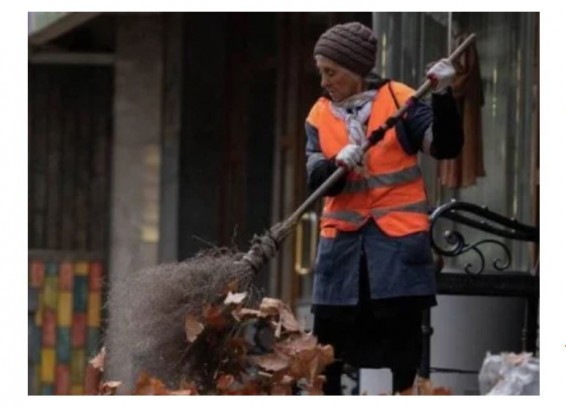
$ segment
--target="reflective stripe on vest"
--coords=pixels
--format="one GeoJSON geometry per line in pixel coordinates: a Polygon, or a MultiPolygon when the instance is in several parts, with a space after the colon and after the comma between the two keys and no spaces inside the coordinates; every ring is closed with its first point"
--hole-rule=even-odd
{"type": "Polygon", "coordinates": [[[398,184],[402,184],[414,181],[421,177],[421,172],[419,166],[414,166],[395,172],[366,177],[366,178],[359,180],[347,180],[344,188],[341,192],[345,193],[357,193],[381,187],[390,186],[398,184]]]}
{"type": "Polygon", "coordinates": [[[429,210],[427,201],[419,201],[421,202],[414,203],[393,207],[377,209],[373,209],[371,212],[375,218],[379,218],[385,215],[394,211],[402,212],[419,213],[428,215],[428,210],[429,210]]]}
{"type": "Polygon", "coordinates": [[[347,210],[331,212],[323,212],[321,218],[322,219],[329,219],[343,221],[356,225],[359,227],[368,219],[370,213],[376,220],[392,212],[403,212],[423,214],[428,215],[428,204],[426,200],[414,203],[392,207],[376,209],[371,210],[367,215],[363,215],[355,211],[349,211],[347,210]]]}

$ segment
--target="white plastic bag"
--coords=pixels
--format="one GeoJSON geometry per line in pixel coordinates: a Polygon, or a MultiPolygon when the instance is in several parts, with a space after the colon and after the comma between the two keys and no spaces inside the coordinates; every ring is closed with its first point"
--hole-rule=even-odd
{"type": "Polygon", "coordinates": [[[497,355],[492,355],[488,352],[480,370],[479,377],[479,386],[481,395],[539,395],[539,359],[534,357],[529,353],[513,354],[515,353],[504,353],[497,355]]]}

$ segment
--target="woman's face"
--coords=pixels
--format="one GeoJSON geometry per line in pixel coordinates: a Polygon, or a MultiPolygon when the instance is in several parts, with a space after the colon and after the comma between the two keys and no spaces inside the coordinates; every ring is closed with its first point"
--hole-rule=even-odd
{"type": "Polygon", "coordinates": [[[329,93],[334,102],[340,102],[363,90],[363,82],[362,77],[339,65],[333,61],[321,55],[316,55],[315,57],[316,65],[319,71],[321,78],[321,87],[329,93]]]}

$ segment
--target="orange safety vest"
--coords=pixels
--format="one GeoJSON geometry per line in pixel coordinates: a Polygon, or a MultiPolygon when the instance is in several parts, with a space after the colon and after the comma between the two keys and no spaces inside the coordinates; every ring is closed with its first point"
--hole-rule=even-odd
{"type": "MultiPolygon", "coordinates": [[[[353,171],[347,174],[345,186],[341,193],[333,197],[325,197],[323,212],[321,216],[321,237],[334,237],[337,231],[356,231],[371,217],[386,234],[397,237],[429,229],[427,198],[424,181],[418,165],[417,155],[408,155],[403,149],[398,140],[395,127],[385,133],[384,138],[368,150],[365,161],[367,170],[363,176],[353,171]]],[[[318,129],[319,141],[323,155],[328,159],[333,158],[349,141],[345,123],[332,112],[331,101],[326,98],[319,98],[312,108],[307,118],[308,123],[318,129]]],[[[398,110],[396,103],[388,86],[383,86],[376,94],[369,119],[366,136],[368,136],[398,110]]],[[[391,87],[397,101],[403,103],[414,94],[414,90],[400,83],[391,82],[391,87]]]]}

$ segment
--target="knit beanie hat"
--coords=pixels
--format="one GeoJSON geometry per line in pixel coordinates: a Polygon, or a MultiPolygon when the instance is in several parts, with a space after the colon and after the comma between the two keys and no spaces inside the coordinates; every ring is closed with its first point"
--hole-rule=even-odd
{"type": "Polygon", "coordinates": [[[377,45],[377,39],[371,29],[358,22],[350,22],[352,23],[339,24],[332,27],[322,34],[315,45],[313,54],[323,56],[330,59],[340,65],[364,77],[371,71],[375,64],[377,45]]]}

